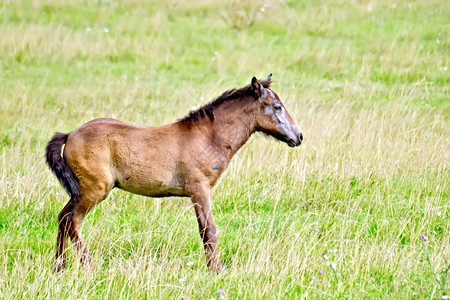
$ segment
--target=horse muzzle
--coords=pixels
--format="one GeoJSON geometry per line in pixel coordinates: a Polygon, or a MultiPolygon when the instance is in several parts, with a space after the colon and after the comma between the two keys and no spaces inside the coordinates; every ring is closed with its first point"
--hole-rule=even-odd
{"type": "Polygon", "coordinates": [[[287,142],[287,144],[291,147],[295,147],[300,146],[303,140],[303,134],[301,133],[296,137],[295,141],[294,139],[289,139],[287,142]]]}

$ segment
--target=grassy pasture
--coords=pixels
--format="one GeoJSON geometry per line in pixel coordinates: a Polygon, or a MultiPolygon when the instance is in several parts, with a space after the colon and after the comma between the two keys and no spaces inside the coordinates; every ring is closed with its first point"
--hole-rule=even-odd
{"type": "Polygon", "coordinates": [[[204,1],[3,0],[0,5],[0,299],[35,298],[101,299],[106,298],[329,298],[439,298],[450,293],[450,276],[442,272],[450,265],[450,121],[450,60],[450,5],[445,1],[315,1],[204,1]],[[220,256],[228,273],[217,275],[207,271],[191,200],[180,198],[150,199],[117,190],[85,218],[83,234],[96,265],[87,271],[80,267],[73,248],[68,249],[68,270],[62,274],[52,274],[58,215],[68,198],[43,161],[44,147],[55,131],[68,132],[96,117],[111,117],[132,123],[159,125],[172,122],[231,88],[249,84],[252,76],[264,77],[273,72],[274,88],[304,132],[304,145],[295,149],[257,134],[240,151],[215,189],[213,209],[219,233],[220,256]]]}

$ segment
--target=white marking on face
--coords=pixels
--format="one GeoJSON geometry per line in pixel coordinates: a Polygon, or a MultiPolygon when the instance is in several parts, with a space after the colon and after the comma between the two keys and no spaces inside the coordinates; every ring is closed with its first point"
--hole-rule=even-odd
{"type": "Polygon", "coordinates": [[[262,89],[261,90],[261,99],[266,99],[267,97],[267,89],[265,89],[261,84],[262,89]]]}
{"type": "Polygon", "coordinates": [[[279,100],[275,100],[275,101],[265,107],[265,114],[271,116],[273,120],[277,123],[276,128],[277,126],[278,130],[288,137],[293,140],[297,140],[297,132],[301,132],[297,125],[290,123],[288,114],[286,109],[284,108],[279,100]],[[275,107],[280,107],[280,110],[275,110],[275,107]]]}
{"type": "Polygon", "coordinates": [[[273,120],[278,120],[279,123],[288,125],[289,124],[290,126],[290,122],[288,120],[287,111],[281,105],[281,111],[277,112],[279,113],[275,112],[274,115],[275,119],[273,120]]]}

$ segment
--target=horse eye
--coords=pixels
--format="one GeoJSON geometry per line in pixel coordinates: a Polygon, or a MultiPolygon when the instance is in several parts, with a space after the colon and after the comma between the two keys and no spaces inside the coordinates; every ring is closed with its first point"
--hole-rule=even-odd
{"type": "Polygon", "coordinates": [[[274,105],[275,112],[276,111],[281,111],[282,107],[279,105],[274,105]]]}

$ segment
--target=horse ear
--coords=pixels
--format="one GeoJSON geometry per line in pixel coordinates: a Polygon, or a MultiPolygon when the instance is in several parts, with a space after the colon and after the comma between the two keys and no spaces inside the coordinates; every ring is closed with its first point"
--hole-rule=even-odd
{"type": "Polygon", "coordinates": [[[270,73],[266,79],[266,81],[271,81],[272,73],[270,73]]]}
{"type": "Polygon", "coordinates": [[[253,77],[251,82],[251,86],[255,94],[258,98],[261,97],[261,93],[263,88],[262,86],[256,78],[257,77],[253,77]]]}

